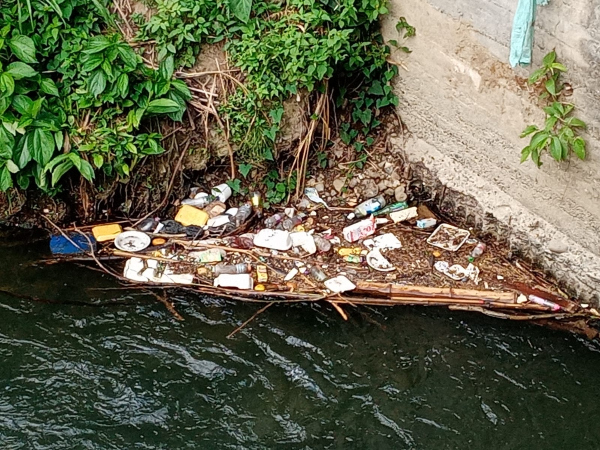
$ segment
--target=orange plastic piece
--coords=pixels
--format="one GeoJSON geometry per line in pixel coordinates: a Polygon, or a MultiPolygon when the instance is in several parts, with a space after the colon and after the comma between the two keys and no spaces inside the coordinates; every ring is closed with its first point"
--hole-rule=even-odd
{"type": "Polygon", "coordinates": [[[114,240],[116,236],[122,232],[122,227],[118,224],[108,224],[104,225],[96,226],[92,228],[92,233],[97,242],[103,242],[107,241],[114,240]]]}
{"type": "Polygon", "coordinates": [[[210,216],[206,212],[202,210],[189,205],[183,205],[178,212],[174,220],[180,223],[184,226],[188,226],[192,225],[197,226],[205,226],[210,216]]]}

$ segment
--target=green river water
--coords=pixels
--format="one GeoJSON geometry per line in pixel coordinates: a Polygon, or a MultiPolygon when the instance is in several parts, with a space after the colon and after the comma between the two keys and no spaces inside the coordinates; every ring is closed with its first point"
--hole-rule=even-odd
{"type": "Polygon", "coordinates": [[[456,314],[437,309],[377,309],[351,313],[351,319],[345,323],[331,308],[321,305],[273,306],[230,340],[225,337],[257,310],[257,306],[188,295],[177,296],[176,307],[186,320],[178,323],[160,302],[142,292],[102,291],[96,288],[117,286],[114,281],[97,272],[74,265],[32,266],[30,262],[47,255],[45,243],[0,246],[0,288],[57,302],[35,302],[0,293],[0,449],[529,449],[600,449],[599,407],[600,399],[600,347],[581,338],[525,324],[515,324],[471,314],[456,314]]]}

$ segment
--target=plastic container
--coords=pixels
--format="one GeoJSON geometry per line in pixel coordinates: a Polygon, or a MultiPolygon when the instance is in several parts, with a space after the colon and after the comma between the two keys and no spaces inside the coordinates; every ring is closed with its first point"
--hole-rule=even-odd
{"type": "Polygon", "coordinates": [[[222,202],[226,202],[231,196],[232,194],[232,190],[230,186],[225,183],[219,185],[212,188],[210,193],[220,201],[222,202]]]}
{"type": "Polygon", "coordinates": [[[260,283],[267,283],[268,281],[268,276],[267,267],[264,265],[257,265],[256,270],[257,277],[257,281],[260,283]]]}
{"type": "Polygon", "coordinates": [[[359,255],[363,252],[361,247],[354,247],[350,248],[340,248],[337,253],[341,256],[358,255],[359,255]]]}
{"type": "Polygon", "coordinates": [[[486,251],[487,247],[485,243],[481,242],[480,241],[472,251],[470,255],[471,259],[475,259],[479,257],[486,251]]]}
{"type": "Polygon", "coordinates": [[[178,212],[174,220],[185,226],[195,225],[196,226],[205,226],[210,216],[204,211],[189,205],[183,205],[178,212]]]}
{"type": "Polygon", "coordinates": [[[295,216],[285,218],[282,222],[282,228],[287,231],[291,231],[292,230],[297,226],[301,224],[302,224],[304,217],[305,216],[300,214],[295,216]]]}
{"type": "Polygon", "coordinates": [[[250,274],[222,274],[215,278],[213,283],[215,287],[232,287],[240,289],[247,290],[253,289],[254,285],[254,280],[250,274]]]}
{"type": "Polygon", "coordinates": [[[219,227],[231,222],[231,216],[230,216],[226,214],[222,214],[212,218],[211,218],[207,221],[206,225],[209,227],[219,227]]]}
{"type": "Polygon", "coordinates": [[[97,242],[103,242],[107,241],[114,240],[116,236],[122,232],[122,227],[118,224],[107,224],[93,227],[91,231],[93,235],[97,242]]]}
{"type": "Polygon", "coordinates": [[[241,226],[242,224],[246,222],[252,213],[252,205],[250,202],[246,202],[238,208],[237,212],[234,216],[234,220],[233,220],[237,227],[241,226]]]}
{"type": "Polygon", "coordinates": [[[197,262],[203,263],[218,262],[222,261],[226,254],[224,250],[220,249],[216,249],[212,248],[213,249],[209,249],[202,251],[194,251],[189,253],[188,256],[193,259],[197,262]]]}
{"type": "Polygon", "coordinates": [[[423,218],[425,219],[421,219],[417,220],[416,224],[417,228],[424,229],[432,228],[433,227],[437,224],[437,220],[434,218],[423,218]]]}
{"type": "Polygon", "coordinates": [[[374,234],[376,230],[376,226],[374,218],[369,218],[354,224],[343,229],[343,238],[349,242],[354,242],[359,240],[370,235],[374,234]]]}
{"type": "Polygon", "coordinates": [[[259,192],[255,191],[251,196],[251,203],[254,211],[258,218],[262,218],[263,212],[263,203],[262,194],[259,192]]]}
{"type": "Polygon", "coordinates": [[[354,214],[356,218],[361,218],[373,213],[383,208],[387,204],[383,195],[378,195],[378,196],[365,201],[358,205],[354,210],[354,214]]]}
{"type": "Polygon", "coordinates": [[[292,247],[292,240],[288,231],[267,229],[261,229],[254,237],[253,242],[255,246],[277,250],[286,251],[292,247]]]}
{"type": "Polygon", "coordinates": [[[549,308],[553,311],[559,311],[561,308],[561,306],[555,303],[537,296],[532,294],[528,296],[529,301],[530,301],[539,305],[544,306],[549,308]]]}
{"type": "Polygon", "coordinates": [[[323,237],[318,235],[314,235],[313,238],[317,247],[318,251],[323,253],[328,252],[331,250],[331,244],[328,240],[323,237]]]}
{"type": "Polygon", "coordinates": [[[323,282],[327,277],[325,273],[318,267],[317,266],[313,266],[310,270],[310,274],[312,275],[314,279],[320,282],[323,282]]]}
{"type": "Polygon", "coordinates": [[[408,204],[405,202],[398,202],[391,204],[372,214],[376,216],[381,215],[390,214],[393,212],[400,211],[405,209],[408,208],[408,204]]]}
{"type": "Polygon", "coordinates": [[[252,268],[250,264],[246,263],[241,263],[233,265],[220,263],[215,266],[213,270],[216,275],[227,274],[243,274],[250,273],[252,268]]]}
{"type": "Polygon", "coordinates": [[[277,225],[283,220],[283,216],[280,214],[275,214],[264,220],[265,227],[269,228],[273,228],[277,225]]]}
{"type": "Polygon", "coordinates": [[[300,247],[304,250],[309,254],[313,254],[317,252],[317,247],[315,242],[314,237],[306,232],[294,232],[289,234],[292,241],[292,247],[300,247]]]}
{"type": "Polygon", "coordinates": [[[69,240],[62,235],[55,235],[51,237],[50,244],[50,249],[53,254],[58,255],[72,255],[85,253],[96,249],[96,242],[94,236],[88,236],[88,239],[84,236],[78,233],[68,233],[69,240]],[[92,245],[90,249],[90,241],[92,245]]]}

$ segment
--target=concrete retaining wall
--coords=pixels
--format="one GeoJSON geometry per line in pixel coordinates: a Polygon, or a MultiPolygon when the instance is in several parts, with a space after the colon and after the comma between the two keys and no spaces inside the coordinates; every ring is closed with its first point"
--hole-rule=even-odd
{"type": "Polygon", "coordinates": [[[403,65],[394,86],[400,98],[399,113],[409,133],[402,139],[394,139],[394,145],[401,146],[406,159],[428,186],[441,184],[467,199],[456,213],[460,217],[476,216],[479,227],[499,231],[514,248],[540,263],[560,281],[569,286],[583,298],[600,302],[600,123],[600,4],[594,0],[550,0],[550,6],[538,7],[533,68],[511,68],[508,63],[509,47],[513,16],[518,0],[392,0],[391,13],[382,23],[385,39],[402,41],[395,27],[398,17],[403,16],[417,29],[417,36],[405,42],[414,51],[408,55],[396,50],[391,58],[403,65]],[[518,136],[529,123],[543,124],[544,115],[525,81],[530,72],[539,66],[544,55],[554,48],[569,70],[567,77],[575,89],[571,101],[578,107],[578,116],[587,122],[588,160],[558,164],[546,156],[544,165],[538,170],[532,162],[519,163],[520,151],[528,142],[518,136]]]}

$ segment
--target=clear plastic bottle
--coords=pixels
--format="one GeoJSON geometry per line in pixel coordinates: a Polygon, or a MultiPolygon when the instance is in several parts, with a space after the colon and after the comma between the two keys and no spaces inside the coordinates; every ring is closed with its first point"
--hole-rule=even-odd
{"type": "Polygon", "coordinates": [[[366,217],[366,216],[379,210],[387,204],[383,195],[378,195],[378,196],[363,202],[357,206],[354,210],[354,217],[359,218],[366,217]]]}
{"type": "Polygon", "coordinates": [[[485,243],[481,242],[479,242],[473,249],[470,256],[473,260],[477,258],[482,255],[485,251],[487,247],[485,243]]]}
{"type": "Polygon", "coordinates": [[[252,206],[251,202],[246,202],[238,208],[238,210],[234,217],[234,221],[237,227],[241,226],[250,216],[252,212],[252,206]]]}
{"type": "Polygon", "coordinates": [[[313,238],[317,248],[319,252],[324,252],[322,253],[329,252],[331,249],[331,245],[330,241],[319,235],[313,235],[313,238]]]}
{"type": "Polygon", "coordinates": [[[247,263],[241,263],[233,265],[234,264],[225,264],[221,263],[216,265],[213,270],[215,275],[228,274],[242,274],[251,272],[251,265],[247,263]]]}
{"type": "Polygon", "coordinates": [[[313,266],[310,270],[310,274],[314,277],[314,279],[320,282],[324,281],[327,277],[325,273],[318,267],[317,266],[313,266]]]}
{"type": "Polygon", "coordinates": [[[298,214],[298,215],[291,217],[286,217],[282,222],[282,226],[284,230],[289,231],[293,230],[296,226],[300,225],[303,221],[305,216],[304,214],[298,214]]]}
{"type": "Polygon", "coordinates": [[[282,221],[283,217],[281,214],[275,214],[269,217],[270,218],[265,219],[264,223],[267,228],[273,228],[279,224],[282,221]]]}

